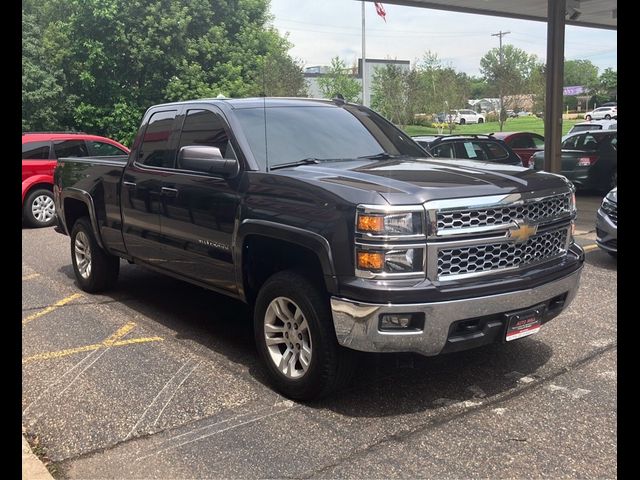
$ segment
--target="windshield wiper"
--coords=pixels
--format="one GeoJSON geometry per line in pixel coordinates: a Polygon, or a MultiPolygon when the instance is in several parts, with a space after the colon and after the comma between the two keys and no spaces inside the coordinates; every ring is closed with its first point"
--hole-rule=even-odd
{"type": "Polygon", "coordinates": [[[382,152],[377,154],[369,155],[359,157],[357,158],[361,159],[382,160],[394,158],[397,158],[398,156],[390,154],[386,152],[382,152]]]}
{"type": "Polygon", "coordinates": [[[321,159],[310,157],[304,159],[293,162],[275,165],[270,167],[269,170],[273,170],[290,167],[316,164],[320,163],[321,159]]]}

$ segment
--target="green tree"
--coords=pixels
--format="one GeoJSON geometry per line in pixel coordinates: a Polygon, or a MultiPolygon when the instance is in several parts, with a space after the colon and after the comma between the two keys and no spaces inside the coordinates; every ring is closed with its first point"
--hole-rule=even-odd
{"type": "MultiPolygon", "coordinates": [[[[503,46],[501,53],[499,48],[493,48],[482,57],[480,61],[480,71],[484,78],[490,86],[490,91],[498,94],[501,98],[505,95],[517,95],[526,94],[530,84],[530,79],[539,62],[536,56],[514,46],[509,44],[503,46]]],[[[499,117],[501,132],[506,118],[504,107],[499,117]]]]}
{"type": "Polygon", "coordinates": [[[43,45],[38,38],[38,26],[34,15],[23,12],[22,33],[22,131],[60,129],[64,124],[60,121],[59,108],[64,103],[63,88],[63,75],[61,70],[54,67],[50,62],[43,45]]]}
{"type": "Polygon", "coordinates": [[[361,86],[359,82],[348,72],[350,70],[342,60],[336,56],[331,61],[331,65],[327,73],[318,78],[318,85],[324,98],[334,99],[338,94],[342,95],[345,100],[349,102],[360,102],[361,86]]]}
{"type": "Polygon", "coordinates": [[[602,73],[598,79],[597,85],[595,89],[595,96],[592,100],[599,105],[605,102],[615,100],[617,99],[617,71],[607,67],[602,73]]]}
{"type": "Polygon", "coordinates": [[[372,81],[372,97],[371,104],[373,108],[395,124],[402,125],[407,125],[413,122],[415,114],[419,112],[422,89],[419,72],[415,69],[405,70],[394,64],[388,64],[375,70],[372,81]]]}
{"type": "Polygon", "coordinates": [[[465,108],[470,94],[470,79],[466,74],[457,72],[451,67],[443,65],[437,54],[431,51],[427,51],[424,56],[422,62],[418,64],[417,68],[420,74],[421,82],[423,86],[423,94],[420,102],[420,106],[425,113],[434,113],[454,109],[465,108]]]}
{"type": "Polygon", "coordinates": [[[289,42],[269,25],[268,0],[193,0],[189,2],[176,2],[169,0],[44,0],[36,4],[33,0],[26,0],[23,5],[26,12],[34,15],[38,24],[34,37],[42,44],[45,57],[51,59],[53,68],[62,72],[64,97],[67,101],[60,113],[60,122],[130,143],[145,108],[161,102],[216,96],[221,93],[229,97],[257,95],[263,92],[266,75],[263,68],[266,62],[275,67],[268,73],[273,92],[300,93],[293,85],[303,85],[303,76],[298,64],[288,57],[289,42]]]}
{"type": "Polygon", "coordinates": [[[584,86],[590,88],[595,87],[598,81],[598,67],[588,60],[565,60],[564,65],[564,86],[584,86]]]}

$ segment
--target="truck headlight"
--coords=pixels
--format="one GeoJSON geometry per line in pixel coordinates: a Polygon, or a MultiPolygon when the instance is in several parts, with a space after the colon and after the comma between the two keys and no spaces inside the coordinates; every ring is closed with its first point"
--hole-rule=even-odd
{"type": "Polygon", "coordinates": [[[356,233],[372,236],[388,237],[422,235],[423,231],[422,217],[422,213],[418,211],[413,212],[383,213],[374,213],[363,211],[358,211],[356,217],[356,233]]]}
{"type": "Polygon", "coordinates": [[[367,278],[392,276],[406,276],[412,274],[419,276],[424,276],[424,248],[420,247],[416,247],[406,248],[401,246],[388,248],[373,248],[369,246],[361,245],[356,246],[356,274],[361,277],[367,278]]]}

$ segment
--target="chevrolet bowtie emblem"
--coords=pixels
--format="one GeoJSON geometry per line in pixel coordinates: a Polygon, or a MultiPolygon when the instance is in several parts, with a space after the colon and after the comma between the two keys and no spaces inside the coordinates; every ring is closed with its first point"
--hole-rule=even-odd
{"type": "Polygon", "coordinates": [[[529,225],[525,223],[521,224],[516,222],[515,226],[510,228],[508,232],[508,237],[512,239],[517,243],[522,243],[527,241],[531,236],[536,234],[538,227],[537,225],[529,225]]]}

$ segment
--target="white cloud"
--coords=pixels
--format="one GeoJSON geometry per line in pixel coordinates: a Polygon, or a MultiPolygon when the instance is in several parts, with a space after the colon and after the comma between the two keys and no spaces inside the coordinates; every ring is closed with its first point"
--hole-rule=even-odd
{"type": "MultiPolygon", "coordinates": [[[[415,61],[421,59],[427,50],[435,51],[440,58],[458,70],[474,75],[479,75],[479,59],[490,49],[498,46],[498,38],[490,35],[501,30],[512,32],[503,37],[503,41],[537,55],[543,60],[546,56],[546,23],[452,12],[385,4],[386,24],[376,13],[373,3],[367,2],[365,6],[366,14],[366,46],[367,58],[393,58],[415,61]]],[[[274,16],[274,26],[282,33],[289,32],[289,39],[295,45],[290,51],[291,55],[302,60],[306,64],[329,64],[332,57],[339,56],[349,63],[355,62],[361,55],[361,3],[353,0],[271,0],[271,11],[274,16]]],[[[565,58],[570,59],[589,59],[602,70],[608,67],[617,69],[617,31],[568,26],[566,30],[565,58]]]]}

